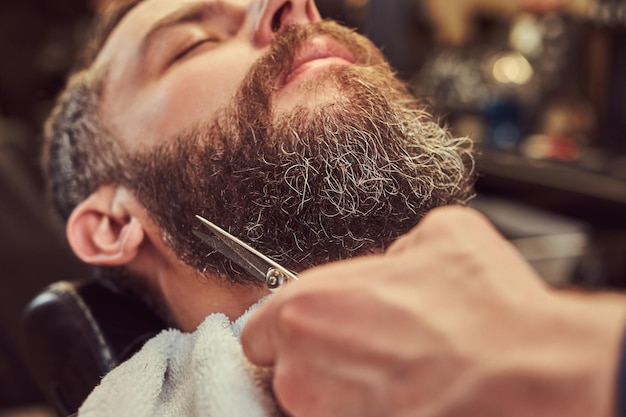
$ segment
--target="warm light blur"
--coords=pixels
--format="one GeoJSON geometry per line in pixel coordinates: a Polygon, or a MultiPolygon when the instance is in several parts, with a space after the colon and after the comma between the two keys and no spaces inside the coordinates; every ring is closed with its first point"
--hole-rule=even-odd
{"type": "Polygon", "coordinates": [[[533,15],[524,13],[515,19],[512,26],[509,38],[509,45],[514,49],[525,55],[526,57],[535,58],[539,57],[543,51],[543,32],[538,18],[533,15]]]}
{"type": "Polygon", "coordinates": [[[506,84],[512,83],[514,84],[521,85],[525,84],[531,80],[534,74],[532,67],[526,58],[522,55],[516,52],[512,52],[499,55],[495,60],[493,65],[492,74],[495,80],[501,83],[506,84]]]}

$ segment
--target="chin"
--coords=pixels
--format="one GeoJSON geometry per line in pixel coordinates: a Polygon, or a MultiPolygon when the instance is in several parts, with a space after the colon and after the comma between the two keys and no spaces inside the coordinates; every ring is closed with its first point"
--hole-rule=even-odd
{"type": "Polygon", "coordinates": [[[305,109],[310,111],[320,108],[327,108],[331,105],[345,102],[347,98],[330,74],[319,74],[316,77],[304,80],[280,91],[275,96],[273,102],[274,117],[279,118],[294,111],[294,109],[305,109]]]}

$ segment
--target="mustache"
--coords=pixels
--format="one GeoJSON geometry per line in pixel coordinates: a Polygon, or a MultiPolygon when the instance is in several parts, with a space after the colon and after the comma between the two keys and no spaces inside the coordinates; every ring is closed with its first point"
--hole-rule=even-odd
{"type": "Polygon", "coordinates": [[[297,52],[307,43],[318,37],[328,37],[339,43],[355,57],[355,64],[364,66],[385,64],[386,60],[378,48],[370,41],[353,30],[340,25],[332,21],[323,21],[306,25],[293,24],[286,27],[278,33],[270,46],[270,50],[253,65],[243,82],[237,94],[237,101],[245,100],[248,104],[247,111],[251,114],[243,115],[245,119],[250,120],[250,117],[257,120],[268,119],[271,113],[272,97],[278,81],[293,65],[297,52]]]}
{"type": "Polygon", "coordinates": [[[359,64],[368,65],[374,63],[380,63],[384,60],[378,49],[368,40],[353,30],[340,25],[332,21],[324,21],[307,25],[291,24],[276,35],[269,52],[252,68],[250,76],[252,80],[256,71],[260,72],[275,78],[290,68],[293,64],[297,51],[316,37],[329,37],[340,43],[353,54],[359,64]]]}

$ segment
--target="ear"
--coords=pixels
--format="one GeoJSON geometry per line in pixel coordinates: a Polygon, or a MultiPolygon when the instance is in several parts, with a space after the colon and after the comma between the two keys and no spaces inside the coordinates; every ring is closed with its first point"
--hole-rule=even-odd
{"type": "Polygon", "coordinates": [[[108,186],[102,186],[72,211],[66,227],[67,239],[74,252],[80,259],[88,264],[106,266],[119,266],[127,264],[136,258],[145,234],[144,230],[138,219],[133,215],[132,210],[134,199],[126,190],[120,187],[108,186]]]}

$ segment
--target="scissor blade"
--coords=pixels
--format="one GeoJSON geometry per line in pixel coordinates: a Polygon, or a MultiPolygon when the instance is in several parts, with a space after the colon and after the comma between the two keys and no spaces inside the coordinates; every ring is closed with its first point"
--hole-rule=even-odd
{"type": "Polygon", "coordinates": [[[199,215],[195,217],[200,221],[215,234],[215,237],[240,256],[242,260],[250,264],[263,272],[264,276],[263,280],[265,280],[265,275],[269,271],[270,267],[280,271],[290,280],[298,280],[297,275],[280,265],[276,262],[232,235],[199,215]]]}
{"type": "Polygon", "coordinates": [[[246,257],[240,252],[244,252],[245,249],[238,247],[232,247],[216,235],[212,236],[206,234],[198,231],[193,231],[194,235],[195,235],[214,249],[222,254],[256,278],[264,282],[266,278],[267,267],[263,265],[255,265],[246,257]]]}

